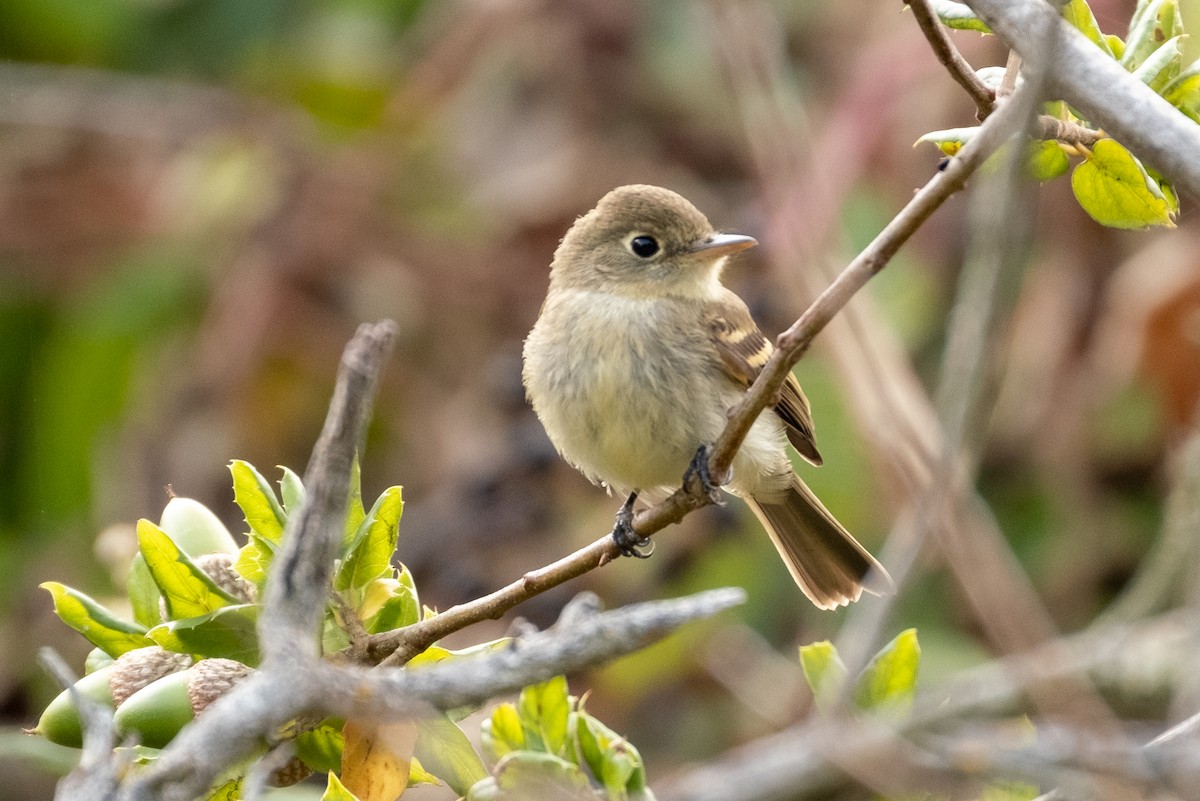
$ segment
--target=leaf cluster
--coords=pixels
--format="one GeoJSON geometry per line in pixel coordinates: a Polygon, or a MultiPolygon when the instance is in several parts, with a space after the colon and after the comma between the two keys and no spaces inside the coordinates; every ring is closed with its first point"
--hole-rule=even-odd
{"type": "MultiPolygon", "coordinates": [[[[1058,100],[1044,104],[1045,119],[1061,125],[1042,127],[1059,131],[1054,137],[1027,142],[1024,160],[1029,176],[1045,182],[1071,172],[1071,187],[1078,204],[1096,221],[1108,227],[1132,229],[1173,226],[1179,206],[1176,194],[1164,177],[1102,131],[1092,129],[1083,114],[1058,100]]],[[[1124,38],[1103,32],[1086,0],[1070,0],[1061,6],[1062,16],[1107,56],[1113,59],[1192,120],[1200,123],[1200,59],[1184,66],[1185,33],[1178,0],[1139,0],[1124,38]]],[[[944,26],[954,29],[991,33],[986,24],[966,6],[952,0],[934,0],[933,7],[944,26]]],[[[929,132],[916,141],[934,143],[946,156],[954,156],[979,130],[978,126],[929,132]]],[[[1002,92],[1003,68],[987,67],[977,71],[978,78],[993,91],[1002,92]]],[[[992,158],[1004,158],[1003,151],[992,158]]]]}
{"type": "MultiPolygon", "coordinates": [[[[305,503],[305,490],[299,475],[283,467],[277,490],[252,464],[236,460],[230,463],[235,501],[248,525],[247,542],[241,548],[212,511],[190,499],[172,498],[159,524],[143,519],[137,525],[139,550],[131,568],[128,589],[133,620],[125,620],[82,592],[55,582],[47,582],[58,616],[97,647],[87,666],[97,682],[85,677],[87,696],[112,704],[106,677],[114,657],[153,646],[201,660],[223,658],[253,667],[259,663],[257,621],[272,562],[287,534],[289,517],[305,503]],[[217,553],[243,586],[230,588],[220,576],[206,571],[208,555],[217,553]]],[[[484,749],[493,768],[490,772],[459,723],[473,708],[392,724],[351,720],[295,721],[278,739],[289,742],[305,771],[329,773],[325,799],[392,800],[414,784],[440,783],[471,799],[503,798],[515,788],[565,781],[572,787],[616,799],[650,799],[639,753],[569,697],[562,677],[522,691],[517,705],[501,705],[484,725],[484,749]]],[[[351,476],[341,552],[323,622],[322,641],[325,652],[351,654],[361,637],[408,626],[437,613],[422,606],[410,571],[395,560],[404,501],[400,486],[386,488],[368,510],[362,500],[358,465],[351,476]]],[[[138,692],[183,709],[151,709],[146,718],[177,721],[169,731],[136,731],[142,742],[165,745],[192,716],[183,696],[160,688],[181,686],[178,673],[152,683],[138,692]]],[[[455,652],[435,644],[410,660],[405,669],[415,669],[510,644],[506,637],[455,652]]],[[[222,780],[209,798],[236,798],[253,760],[222,780]]],[[[159,750],[141,745],[133,752],[135,764],[150,764],[159,750]]],[[[77,720],[61,742],[78,746],[77,720]]],[[[70,700],[66,693],[50,705],[58,716],[70,700]]],[[[48,724],[34,731],[47,735],[48,724]]]]}

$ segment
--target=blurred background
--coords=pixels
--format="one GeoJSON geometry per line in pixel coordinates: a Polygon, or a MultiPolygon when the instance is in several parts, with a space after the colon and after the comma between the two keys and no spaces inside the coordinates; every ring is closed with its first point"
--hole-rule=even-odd
{"type": "MultiPolygon", "coordinates": [[[[902,3],[628,0],[6,0],[0,6],[0,576],[1,798],[49,799],[56,773],[73,757],[11,732],[32,722],[56,689],[34,660],[39,646],[54,646],[79,669],[86,644],[55,619],[40,581],[59,580],[118,606],[137,518],[157,519],[170,492],[200,499],[241,532],[226,462],[242,457],[276,479],[275,464],[302,470],[324,415],[341,349],[359,322],[392,317],[401,332],[378,402],[362,473],[366,495],[401,483],[406,501],[399,549],[427,604],[442,608],[483,594],[606,533],[617,504],[558,459],[522,395],[519,351],[545,293],[549,263],[559,236],[609,188],[634,181],[670,186],[695,202],[718,227],[760,239],[726,274],[770,337],[783,330],[938,168],[938,151],[910,144],[929,130],[974,124],[974,107],[939,66],[902,3]]],[[[1184,198],[1178,230],[1142,234],[1105,230],[1083,215],[1063,179],[1041,187],[1020,297],[997,360],[1003,370],[981,451],[980,491],[1061,630],[1082,628],[1123,590],[1157,536],[1175,448],[1192,425],[1200,384],[1200,262],[1194,198],[1184,198]]],[[[807,708],[794,648],[834,634],[846,614],[811,609],[745,508],[735,503],[699,512],[662,535],[653,560],[623,560],[519,608],[525,619],[547,626],[572,594],[590,587],[610,606],[732,584],[749,589],[747,606],[571,683],[575,694],[591,689],[589,709],[643,749],[652,782],[796,719],[807,708]]],[[[892,454],[904,408],[929,408],[968,232],[962,196],[942,208],[796,368],[813,405],[825,467],[802,473],[834,512],[876,553],[911,498],[892,454]]],[[[993,650],[936,557],[926,558],[894,611],[887,636],[916,625],[925,650],[922,683],[984,659],[993,650]]],[[[957,33],[955,40],[976,67],[1005,63],[995,39],[957,33]]],[[[1092,2],[1104,30],[1123,34],[1133,2],[1092,2]]],[[[509,620],[461,632],[454,646],[503,635],[509,620]]],[[[1200,24],[1195,2],[1183,4],[1185,23],[1200,24]]]]}

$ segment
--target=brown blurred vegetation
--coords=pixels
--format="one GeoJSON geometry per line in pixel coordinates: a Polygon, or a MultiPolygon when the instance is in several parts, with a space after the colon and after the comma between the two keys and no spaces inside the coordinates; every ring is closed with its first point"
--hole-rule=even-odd
{"type": "MultiPolygon", "coordinates": [[[[753,234],[762,242],[727,274],[769,335],[779,331],[937,168],[936,152],[909,147],[926,130],[972,124],[973,109],[939,67],[900,3],[638,2],[631,0],[303,0],[127,2],[120,0],[5,0],[0,14],[0,210],[0,624],[0,706],[5,724],[29,724],[53,691],[33,661],[37,646],[51,644],[80,661],[84,646],[54,619],[38,582],[54,578],[104,597],[115,593],[137,517],[157,519],[169,491],[203,500],[238,530],[225,463],[232,458],[301,469],[320,426],[341,347],[360,321],[392,317],[402,332],[377,409],[362,474],[368,495],[396,482],[406,488],[400,547],[427,604],[443,607],[482,594],[606,531],[616,505],[557,458],[522,397],[519,350],[545,292],[547,265],[560,234],[608,188],[633,181],[667,185],[690,197],[720,228],[753,234]]],[[[1091,223],[1061,181],[1045,186],[979,487],[1061,628],[1083,626],[1123,588],[1157,533],[1173,447],[1193,422],[1200,382],[1200,235],[1187,197],[1178,231],[1120,234],[1091,223]]],[[[612,605],[725,584],[744,584],[752,597],[740,617],[689,630],[648,652],[573,682],[573,691],[594,690],[588,707],[643,749],[653,779],[798,717],[806,704],[794,663],[795,645],[831,635],[842,617],[809,609],[748,514],[732,502],[664,533],[654,560],[615,564],[519,610],[541,625],[586,584],[612,605]]],[[[869,410],[835,343],[849,327],[833,325],[797,369],[813,402],[826,467],[804,475],[846,524],[877,551],[906,498],[881,466],[869,410]]],[[[903,365],[932,387],[965,238],[962,202],[952,200],[876,282],[862,304],[903,365]]],[[[895,628],[919,627],[930,678],[980,659],[989,646],[933,559],[895,611],[895,628]]],[[[1004,60],[996,42],[969,34],[955,39],[977,67],[1004,60]]],[[[14,766],[22,781],[0,789],[0,797],[45,797],[49,780],[14,766]]],[[[1094,3],[1103,27],[1120,31],[1129,13],[1123,3],[1094,3]]],[[[504,624],[462,634],[464,643],[502,634],[504,624]]]]}

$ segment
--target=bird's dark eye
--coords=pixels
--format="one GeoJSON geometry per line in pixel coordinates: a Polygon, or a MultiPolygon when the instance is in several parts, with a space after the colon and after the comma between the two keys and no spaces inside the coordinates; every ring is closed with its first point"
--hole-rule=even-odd
{"type": "Polygon", "coordinates": [[[659,252],[660,248],[658,241],[654,238],[650,236],[641,235],[633,238],[630,242],[630,248],[635,255],[644,258],[648,258],[659,252]]]}

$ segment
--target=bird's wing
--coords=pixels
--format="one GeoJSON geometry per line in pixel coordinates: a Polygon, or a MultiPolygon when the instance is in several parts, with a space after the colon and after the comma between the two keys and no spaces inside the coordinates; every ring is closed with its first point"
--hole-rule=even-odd
{"type": "MultiPolygon", "coordinates": [[[[710,310],[707,319],[710,337],[724,369],[732,380],[748,388],[758,376],[773,352],[773,346],[757,327],[744,305],[739,302],[735,304],[722,304],[719,308],[710,310]]],[[[794,375],[789,373],[773,411],[785,422],[787,438],[802,456],[813,464],[822,464],[822,458],[815,443],[812,417],[808,401],[794,375]]]]}

